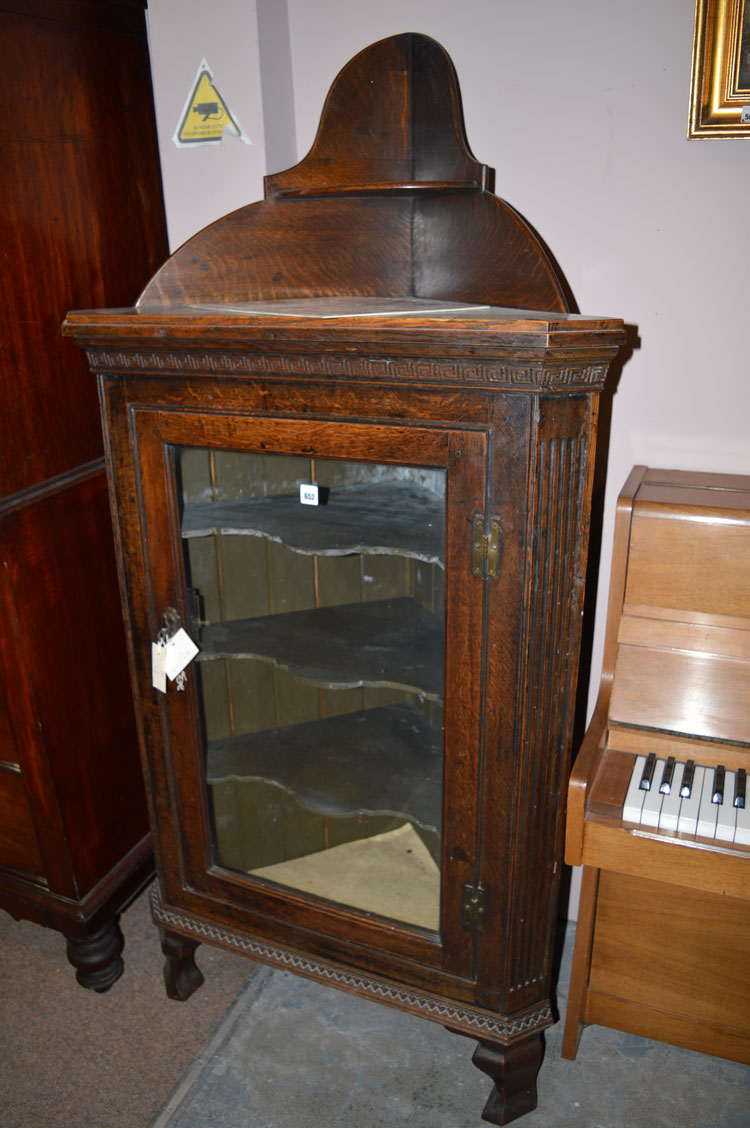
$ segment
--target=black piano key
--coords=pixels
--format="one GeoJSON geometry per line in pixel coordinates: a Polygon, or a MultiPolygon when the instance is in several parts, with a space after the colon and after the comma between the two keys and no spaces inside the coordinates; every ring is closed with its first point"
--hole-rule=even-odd
{"type": "Polygon", "coordinates": [[[691,759],[686,761],[683,773],[683,777],[681,787],[680,794],[682,798],[690,798],[691,796],[695,770],[695,762],[691,759]]]}
{"type": "Polygon", "coordinates": [[[746,769],[742,768],[737,770],[735,780],[735,791],[733,803],[733,807],[744,809],[746,805],[746,769]]]}
{"type": "Polygon", "coordinates": [[[670,795],[671,789],[675,766],[675,756],[669,756],[666,761],[659,790],[661,794],[670,795]]]}
{"type": "Polygon", "coordinates": [[[656,760],[655,753],[652,752],[647,755],[641,778],[639,785],[639,789],[647,791],[650,790],[655,768],[656,760]]]}
{"type": "Polygon", "coordinates": [[[715,772],[712,799],[712,803],[718,805],[723,804],[724,800],[725,774],[725,767],[722,765],[718,765],[715,772]]]}

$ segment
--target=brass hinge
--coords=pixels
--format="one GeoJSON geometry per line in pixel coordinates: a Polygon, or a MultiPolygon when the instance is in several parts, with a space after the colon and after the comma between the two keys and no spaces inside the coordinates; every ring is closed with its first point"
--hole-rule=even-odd
{"type": "Polygon", "coordinates": [[[482,513],[476,513],[473,522],[472,551],[472,571],[473,575],[486,578],[495,578],[497,575],[499,556],[500,518],[495,515],[486,520],[482,513]]]}
{"type": "Polygon", "coordinates": [[[480,883],[473,885],[468,883],[463,886],[462,907],[462,925],[465,930],[480,932],[484,928],[486,916],[486,888],[480,883]]]}

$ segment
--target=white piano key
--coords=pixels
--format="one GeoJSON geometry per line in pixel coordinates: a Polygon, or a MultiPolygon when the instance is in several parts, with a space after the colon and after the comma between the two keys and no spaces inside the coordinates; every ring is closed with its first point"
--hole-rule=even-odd
{"type": "Polygon", "coordinates": [[[734,842],[741,845],[750,846],[750,804],[746,804],[745,808],[736,808],[736,825],[734,842]]]}
{"type": "Polygon", "coordinates": [[[722,804],[718,808],[716,831],[716,840],[734,842],[736,825],[736,810],[733,805],[735,785],[735,772],[727,770],[725,776],[724,796],[722,804]]]}
{"type": "Polygon", "coordinates": [[[682,801],[680,791],[684,769],[684,762],[676,762],[674,769],[670,793],[664,796],[659,819],[659,830],[677,831],[680,809],[682,801]]]}
{"type": "Polygon", "coordinates": [[[646,760],[645,755],[638,755],[636,759],[622,811],[622,820],[639,824],[643,800],[647,792],[640,789],[640,780],[646,760]]]}
{"type": "Polygon", "coordinates": [[[706,838],[714,838],[715,836],[718,806],[712,802],[715,773],[714,768],[705,768],[698,818],[697,835],[706,838]]]}
{"type": "Polygon", "coordinates": [[[656,828],[659,824],[659,817],[664,797],[659,790],[665,766],[665,759],[656,759],[650,790],[645,793],[640,820],[641,825],[656,828]]]}
{"type": "Polygon", "coordinates": [[[695,835],[697,831],[698,816],[703,785],[706,769],[696,764],[694,774],[693,784],[690,797],[683,798],[678,819],[678,831],[690,835],[695,835]]]}

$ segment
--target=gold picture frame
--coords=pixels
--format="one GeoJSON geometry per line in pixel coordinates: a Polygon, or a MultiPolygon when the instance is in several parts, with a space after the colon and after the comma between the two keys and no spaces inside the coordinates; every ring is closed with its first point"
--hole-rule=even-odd
{"type": "Polygon", "coordinates": [[[737,138],[750,136],[750,0],[697,0],[694,32],[691,91],[688,138],[720,137],[737,138]]]}

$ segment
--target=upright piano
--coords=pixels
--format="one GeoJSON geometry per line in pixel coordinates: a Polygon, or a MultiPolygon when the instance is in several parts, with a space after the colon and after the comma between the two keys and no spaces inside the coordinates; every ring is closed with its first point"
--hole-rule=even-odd
{"type": "Polygon", "coordinates": [[[750,1064],[750,1009],[744,980],[750,943],[750,794],[746,774],[750,764],[750,477],[634,468],[618,499],[602,676],[597,704],[569,782],[566,861],[584,868],[562,1057],[575,1058],[581,1023],[598,1024],[750,1064]]]}

